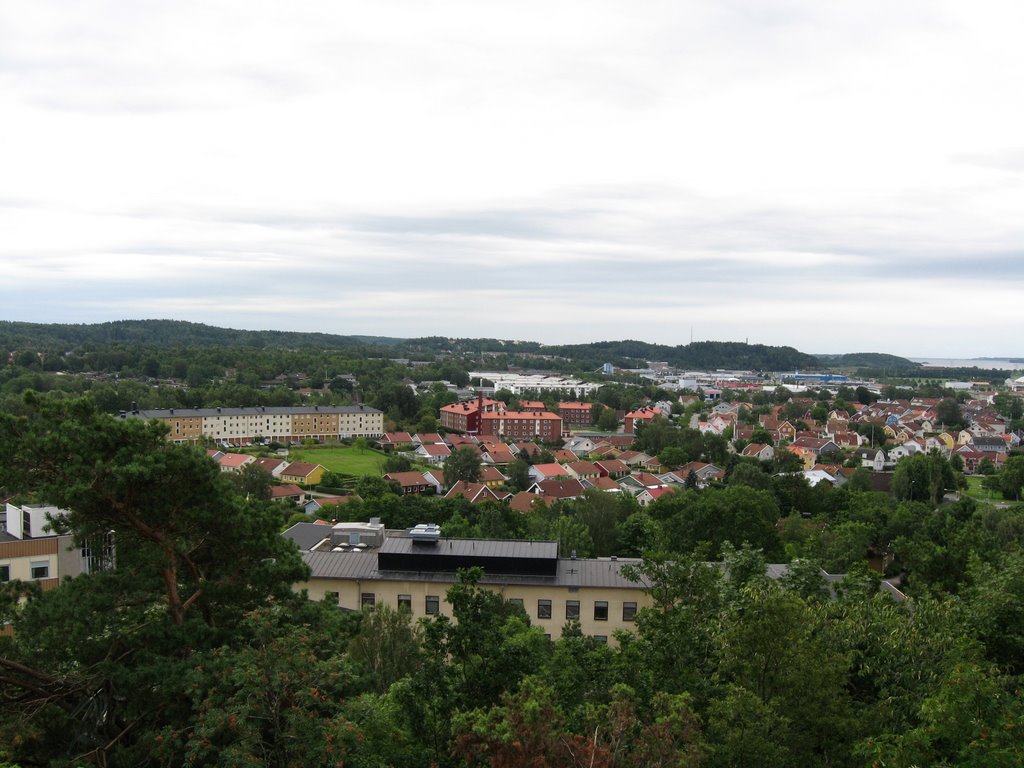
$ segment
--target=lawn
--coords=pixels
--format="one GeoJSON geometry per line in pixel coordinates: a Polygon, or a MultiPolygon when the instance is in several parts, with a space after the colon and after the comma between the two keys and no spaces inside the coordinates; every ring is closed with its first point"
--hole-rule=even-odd
{"type": "Polygon", "coordinates": [[[368,449],[359,449],[347,446],[333,446],[322,448],[291,448],[289,454],[289,460],[320,464],[332,472],[361,476],[365,475],[382,476],[385,457],[381,452],[368,449]]]}
{"type": "Polygon", "coordinates": [[[964,494],[978,501],[989,503],[1003,501],[1001,494],[984,489],[982,486],[983,477],[979,475],[967,476],[968,487],[964,494]]]}

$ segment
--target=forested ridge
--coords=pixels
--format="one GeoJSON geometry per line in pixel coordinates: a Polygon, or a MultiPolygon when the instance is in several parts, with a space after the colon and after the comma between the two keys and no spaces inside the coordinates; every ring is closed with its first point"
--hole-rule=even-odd
{"type": "Polygon", "coordinates": [[[645,367],[648,360],[664,361],[679,367],[772,370],[806,369],[820,367],[820,360],[791,348],[732,342],[705,341],[673,346],[631,340],[565,345],[542,345],[536,342],[489,339],[431,337],[399,339],[389,337],[351,336],[318,333],[236,330],[183,321],[161,320],[126,320],[94,324],[38,324],[6,321],[0,322],[0,350],[30,350],[62,355],[72,348],[90,348],[99,345],[137,345],[160,348],[173,347],[241,347],[255,349],[300,349],[345,350],[366,355],[410,356],[428,359],[436,352],[473,355],[488,352],[527,357],[537,355],[537,362],[562,358],[586,369],[596,369],[608,361],[619,367],[645,367]]]}
{"type": "MultiPolygon", "coordinates": [[[[948,468],[927,455],[911,465],[895,500],[852,482],[842,489],[813,489],[743,462],[724,487],[680,491],[642,509],[623,501],[594,497],[546,512],[613,536],[592,546],[644,555],[638,570],[652,586],[653,607],[640,609],[633,632],[610,647],[568,625],[563,639],[550,642],[517,606],[478,586],[471,571],[447,592],[454,613],[413,624],[402,612],[344,613],[291,591],[308,573],[296,550],[280,535],[282,508],[241,490],[195,448],[170,445],[158,424],[115,420],[85,400],[30,395],[18,414],[0,414],[0,485],[19,498],[45,500],[72,510],[65,526],[84,538],[113,530],[118,544],[116,569],[77,577],[43,593],[20,581],[0,585],[0,609],[15,631],[0,640],[0,758],[17,765],[198,766],[837,766],[1018,766],[1024,759],[1024,601],[1024,510],[1019,504],[996,510],[966,501],[936,506],[930,492],[945,487],[948,468]],[[878,578],[857,563],[864,546],[889,549],[911,599],[901,602],[878,590],[878,578]],[[849,575],[829,586],[820,576],[819,565],[849,567],[849,575]],[[779,581],[766,578],[765,560],[790,562],[789,575],[779,581]]],[[[448,507],[447,524],[476,527],[476,533],[520,535],[509,526],[534,525],[532,516],[464,505],[448,507]]],[[[356,517],[379,512],[390,527],[421,516],[426,499],[403,498],[369,485],[356,517]]],[[[666,444],[665,432],[654,430],[644,440],[666,444]]]]}

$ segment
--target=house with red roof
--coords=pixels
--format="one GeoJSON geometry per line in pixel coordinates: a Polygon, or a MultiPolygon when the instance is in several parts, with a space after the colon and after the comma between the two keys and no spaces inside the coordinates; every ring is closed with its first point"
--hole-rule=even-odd
{"type": "Polygon", "coordinates": [[[610,477],[604,476],[583,480],[584,485],[588,485],[596,490],[613,493],[620,493],[622,489],[618,482],[610,477]]]}
{"type": "Polygon", "coordinates": [[[481,455],[482,462],[491,465],[506,465],[514,461],[516,457],[509,447],[503,444],[495,446],[488,446],[481,455]]]}
{"type": "Polygon", "coordinates": [[[638,506],[645,507],[661,498],[667,494],[677,492],[677,488],[670,486],[662,486],[664,487],[646,488],[636,495],[638,506]]]}
{"type": "Polygon", "coordinates": [[[322,465],[303,462],[294,462],[287,465],[280,474],[279,479],[287,483],[294,483],[302,485],[314,485],[321,482],[324,474],[327,470],[322,465]]]}
{"type": "Polygon", "coordinates": [[[381,448],[387,450],[398,450],[411,448],[413,444],[412,436],[406,432],[385,432],[377,441],[381,448]]]}
{"type": "Polygon", "coordinates": [[[567,478],[572,476],[566,468],[559,464],[555,463],[548,464],[540,464],[532,465],[529,470],[530,477],[536,482],[557,478],[567,478]]]}
{"type": "Polygon", "coordinates": [[[226,472],[235,473],[240,471],[243,467],[256,462],[256,458],[250,455],[231,453],[226,453],[221,456],[218,462],[222,472],[226,472]]]}
{"type": "Polygon", "coordinates": [[[256,459],[256,465],[274,478],[278,478],[282,470],[287,466],[287,462],[282,459],[265,457],[256,459]]]}
{"type": "Polygon", "coordinates": [[[497,489],[502,487],[509,479],[504,474],[494,466],[483,466],[481,469],[481,475],[480,480],[483,484],[492,489],[497,489]]]}
{"type": "Polygon", "coordinates": [[[609,477],[613,479],[618,479],[629,474],[631,470],[628,464],[617,459],[608,459],[594,462],[594,466],[599,470],[599,475],[603,477],[609,477]]]}
{"type": "Polygon", "coordinates": [[[284,484],[280,485],[276,484],[271,486],[271,501],[290,501],[297,504],[302,504],[305,500],[305,492],[299,486],[292,484],[284,484]]]}
{"type": "Polygon", "coordinates": [[[450,456],[452,451],[443,443],[425,443],[419,445],[413,452],[419,461],[432,465],[441,465],[450,456]]]}
{"type": "Polygon", "coordinates": [[[543,496],[535,493],[531,493],[527,491],[522,491],[512,496],[509,502],[510,508],[518,512],[525,514],[535,511],[540,507],[542,509],[548,507],[551,502],[543,496]]]}
{"type": "Polygon", "coordinates": [[[574,461],[566,464],[565,467],[571,475],[579,479],[595,479],[601,476],[601,471],[594,463],[586,461],[574,461]]]}
{"type": "Polygon", "coordinates": [[[774,448],[770,445],[758,443],[750,443],[741,451],[741,456],[749,458],[754,458],[760,461],[772,461],[774,458],[774,448]]]}
{"type": "Polygon", "coordinates": [[[500,502],[510,494],[498,493],[481,483],[466,483],[465,481],[459,480],[449,489],[444,498],[456,498],[460,497],[465,498],[472,503],[477,503],[490,500],[500,502]]]}
{"type": "Polygon", "coordinates": [[[575,499],[583,495],[587,488],[576,478],[557,479],[545,480],[534,484],[528,491],[542,496],[549,501],[575,499]]]}
{"type": "Polygon", "coordinates": [[[654,417],[662,415],[661,412],[650,406],[643,407],[626,413],[624,420],[624,432],[628,434],[635,434],[638,426],[642,424],[649,423],[654,417]]]}
{"type": "Polygon", "coordinates": [[[384,479],[398,484],[402,495],[415,494],[421,494],[433,489],[433,485],[427,481],[422,473],[409,471],[405,472],[394,472],[385,474],[384,479]]]}

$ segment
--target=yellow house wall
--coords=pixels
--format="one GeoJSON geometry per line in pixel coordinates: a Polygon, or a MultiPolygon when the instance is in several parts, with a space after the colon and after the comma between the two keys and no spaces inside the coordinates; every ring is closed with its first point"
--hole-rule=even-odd
{"type": "MultiPolygon", "coordinates": [[[[31,568],[33,563],[47,563],[49,567],[47,580],[57,578],[58,574],[57,554],[40,554],[6,558],[0,557],[0,565],[7,565],[10,569],[10,580],[33,581],[31,574],[31,568]]],[[[35,581],[44,581],[44,579],[35,581]]]]}
{"type": "MultiPolygon", "coordinates": [[[[613,588],[581,587],[574,591],[568,586],[528,585],[506,585],[484,584],[485,588],[502,594],[505,599],[521,599],[532,625],[541,627],[552,639],[560,638],[566,619],[566,603],[570,600],[578,600],[580,604],[580,626],[585,635],[604,635],[613,643],[612,633],[619,630],[633,631],[635,622],[623,620],[623,603],[635,602],[639,608],[651,605],[650,597],[640,588],[613,588]],[[551,619],[537,618],[539,599],[550,599],[552,606],[551,619]],[[594,619],[594,605],[596,601],[608,602],[608,619],[603,621],[594,619]]],[[[338,605],[348,609],[359,610],[361,606],[361,593],[375,594],[375,606],[386,605],[397,609],[399,593],[410,595],[412,599],[412,615],[414,620],[427,616],[425,609],[427,595],[437,595],[440,599],[440,613],[452,616],[451,606],[444,599],[451,582],[394,581],[381,579],[355,580],[313,578],[307,583],[296,585],[296,589],[307,589],[310,599],[320,600],[329,592],[338,592],[338,605]]]]}

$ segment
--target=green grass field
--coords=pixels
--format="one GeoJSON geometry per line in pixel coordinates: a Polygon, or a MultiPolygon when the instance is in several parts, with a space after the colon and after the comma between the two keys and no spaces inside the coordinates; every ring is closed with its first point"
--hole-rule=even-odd
{"type": "Polygon", "coordinates": [[[370,449],[361,450],[353,447],[343,446],[333,446],[324,448],[292,448],[289,453],[289,460],[316,463],[321,465],[333,472],[362,476],[367,475],[379,476],[383,475],[384,454],[370,449]]]}
{"type": "Polygon", "coordinates": [[[999,493],[988,491],[982,487],[983,476],[967,476],[968,487],[964,494],[978,501],[985,502],[997,502],[1003,500],[999,493]]]}

